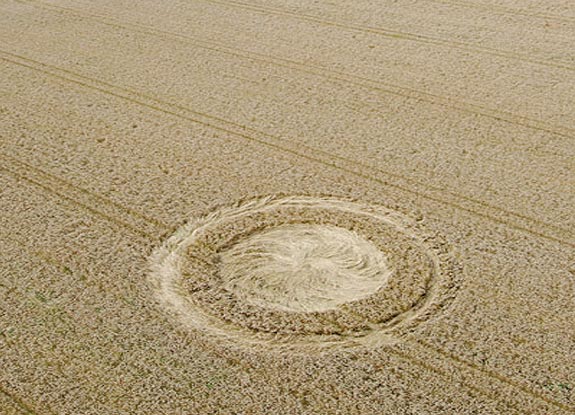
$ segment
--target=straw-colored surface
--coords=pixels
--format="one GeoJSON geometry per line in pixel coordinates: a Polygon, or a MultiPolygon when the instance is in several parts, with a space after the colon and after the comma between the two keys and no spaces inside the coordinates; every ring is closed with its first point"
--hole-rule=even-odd
{"type": "Polygon", "coordinates": [[[0,0],[0,414],[575,414],[575,5],[569,0],[412,0],[408,1],[202,0],[0,0]]]}

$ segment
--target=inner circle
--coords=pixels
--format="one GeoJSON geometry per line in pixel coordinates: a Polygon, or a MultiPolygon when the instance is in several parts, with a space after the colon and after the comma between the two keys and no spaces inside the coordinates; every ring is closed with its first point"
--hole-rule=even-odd
{"type": "Polygon", "coordinates": [[[328,225],[288,224],[253,234],[242,240],[220,254],[220,275],[224,288],[243,301],[253,305],[275,310],[302,312],[324,311],[334,309],[342,304],[368,297],[384,286],[392,272],[385,256],[374,244],[352,231],[340,227],[328,225]]]}

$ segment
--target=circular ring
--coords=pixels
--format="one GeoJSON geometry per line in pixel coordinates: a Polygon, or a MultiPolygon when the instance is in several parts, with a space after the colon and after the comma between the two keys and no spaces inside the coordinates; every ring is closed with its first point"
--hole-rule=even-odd
{"type": "Polygon", "coordinates": [[[452,299],[458,284],[454,260],[446,243],[441,237],[424,232],[417,223],[390,209],[380,206],[327,197],[316,198],[304,196],[282,197],[271,196],[238,204],[190,221],[166,241],[151,257],[153,287],[160,304],[190,328],[235,343],[248,343],[252,346],[290,348],[299,347],[309,350],[386,341],[430,317],[452,299]]]}

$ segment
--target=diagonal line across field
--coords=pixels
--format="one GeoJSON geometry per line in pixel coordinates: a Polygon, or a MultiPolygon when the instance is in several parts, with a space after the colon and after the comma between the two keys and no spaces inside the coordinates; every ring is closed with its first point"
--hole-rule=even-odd
{"type": "MultiPolygon", "coordinates": [[[[407,362],[417,365],[423,369],[447,379],[452,380],[455,376],[447,371],[440,369],[426,361],[414,357],[403,351],[387,347],[385,351],[390,353],[407,362]]],[[[462,384],[469,390],[485,396],[494,401],[505,406],[506,407],[506,411],[511,410],[518,414],[525,414],[526,412],[520,409],[513,403],[499,398],[484,388],[478,387],[467,382],[462,382],[462,384]]]]}
{"type": "MultiPolygon", "coordinates": [[[[123,300],[123,296],[114,292],[110,292],[109,287],[104,287],[97,282],[98,278],[86,278],[87,275],[109,271],[101,267],[87,269],[83,269],[76,265],[63,261],[62,259],[56,258],[47,252],[41,251],[34,247],[30,246],[29,242],[21,240],[13,235],[8,235],[1,232],[0,236],[23,249],[38,260],[51,266],[57,268],[60,272],[82,276],[83,283],[100,292],[106,291],[108,295],[112,295],[117,301],[122,303],[126,307],[132,308],[135,313],[139,311],[137,306],[131,302],[123,300]]],[[[248,361],[238,359],[228,355],[213,347],[206,346],[205,350],[222,359],[229,364],[239,368],[246,372],[250,372],[254,370],[253,365],[248,361]]],[[[140,365],[138,369],[145,370],[151,375],[156,375],[158,370],[169,378],[178,379],[167,370],[165,369],[154,368],[154,372],[140,365]]],[[[190,393],[183,388],[179,388],[178,392],[185,394],[190,393]]],[[[126,360],[126,364],[136,367],[132,362],[126,360]]],[[[8,393],[0,386],[0,392],[8,393]]],[[[30,414],[38,415],[35,411],[30,414]]],[[[91,352],[98,353],[95,349],[91,352]]],[[[102,356],[95,357],[102,359],[102,356]]],[[[16,399],[12,394],[12,399],[16,399]]],[[[200,339],[196,341],[204,341],[200,339]]]]}
{"type": "Polygon", "coordinates": [[[386,187],[391,187],[483,218],[571,247],[575,247],[575,242],[564,238],[573,236],[570,231],[542,221],[512,212],[460,195],[429,186],[398,174],[384,171],[299,143],[289,143],[275,136],[207,114],[203,114],[178,105],[169,103],[141,93],[83,76],[61,68],[56,67],[5,51],[0,51],[3,60],[44,74],[57,79],[117,97],[162,113],[190,121],[272,149],[335,168],[382,185],[386,187]],[[546,231],[537,231],[529,228],[523,223],[527,223],[546,229],[546,231]],[[515,222],[502,219],[502,215],[514,218],[515,222]],[[426,189],[427,193],[417,190],[417,186],[426,189]],[[387,176],[387,179],[381,179],[373,174],[387,176]]]}
{"type": "Polygon", "coordinates": [[[575,408],[547,397],[523,386],[494,372],[481,370],[474,365],[433,346],[427,344],[419,340],[410,339],[401,347],[386,347],[384,351],[395,355],[406,361],[410,362],[435,373],[452,382],[459,382],[469,389],[480,393],[494,401],[501,403],[520,414],[535,413],[544,413],[549,414],[553,411],[559,410],[559,414],[570,413],[575,413],[575,408]],[[432,363],[436,356],[443,358],[443,362],[449,365],[448,370],[439,368],[437,363],[432,363]],[[470,375],[463,372],[473,366],[474,370],[470,375]],[[540,407],[543,412],[533,412],[536,406],[540,407]],[[475,379],[476,374],[481,376],[480,380],[475,379]],[[487,379],[488,384],[484,383],[487,379]],[[412,357],[419,356],[419,358],[412,357]]]}
{"type": "MultiPolygon", "coordinates": [[[[474,365],[450,354],[436,347],[414,338],[401,339],[400,343],[407,342],[408,350],[390,346],[384,348],[382,352],[391,354],[404,361],[415,365],[423,369],[440,376],[447,381],[458,381],[473,394],[481,395],[520,414],[529,413],[525,410],[533,409],[524,406],[531,404],[549,405],[570,412],[575,412],[572,408],[546,397],[516,383],[496,373],[488,372],[478,369],[479,373],[487,384],[502,383],[513,392],[508,395],[513,396],[517,391],[521,396],[529,395],[528,403],[518,398],[510,400],[508,396],[504,398],[490,390],[490,386],[477,386],[467,378],[459,379],[459,375],[453,375],[461,371],[460,366],[472,367],[476,369],[474,365]],[[439,368],[433,361],[433,354],[452,362],[448,370],[439,368]],[[430,351],[432,357],[425,361],[413,357],[412,354],[419,355],[429,355],[430,351]]],[[[17,239],[13,236],[3,235],[3,237],[18,245],[40,260],[48,263],[67,273],[71,272],[78,273],[88,272],[77,268],[73,265],[64,263],[45,252],[40,252],[31,248],[27,243],[17,239]]],[[[217,348],[206,347],[215,355],[248,373],[257,370],[247,361],[223,354],[217,348]]],[[[85,278],[83,283],[92,284],[97,280],[92,278],[85,278]]],[[[130,302],[123,302],[129,307],[134,307],[130,302]]],[[[392,367],[384,370],[396,370],[392,367]]],[[[164,372],[167,376],[171,376],[168,372],[164,372]]],[[[37,414],[35,411],[26,413],[37,414]]],[[[95,289],[102,289],[96,285],[95,289]]]]}
{"type": "Polygon", "coordinates": [[[47,4],[36,0],[17,0],[19,1],[49,10],[55,10],[88,18],[108,26],[141,33],[167,40],[180,42],[211,51],[253,61],[269,64],[318,76],[337,82],[341,82],[360,87],[369,89],[385,95],[393,95],[437,105],[476,115],[482,116],[520,126],[557,135],[570,139],[575,138],[575,129],[566,126],[550,124],[544,121],[502,110],[488,107],[426,92],[419,90],[330,69],[325,67],[274,56],[234,48],[224,44],[157,29],[152,27],[130,22],[120,21],[108,15],[88,13],[80,10],[47,4]]]}
{"type": "MultiPolygon", "coordinates": [[[[551,400],[541,395],[531,391],[511,381],[507,381],[503,376],[496,374],[490,373],[486,373],[482,371],[482,374],[488,377],[497,379],[503,382],[507,383],[516,388],[520,389],[525,393],[536,398],[537,399],[561,408],[563,409],[567,408],[562,403],[551,400]]],[[[467,366],[473,367],[473,363],[466,362],[458,358],[456,359],[445,352],[435,348],[427,347],[428,350],[434,351],[442,356],[455,362],[464,364],[467,366]]],[[[494,397],[487,392],[483,392],[492,398],[494,397]]],[[[154,237],[150,235],[142,235],[147,236],[152,239],[154,237]]],[[[92,212],[97,213],[101,216],[103,215],[99,212],[92,212]]],[[[97,203],[95,199],[91,203],[97,203]]],[[[132,211],[128,213],[133,214],[132,211]]],[[[69,187],[73,187],[71,184],[69,187]]],[[[72,198],[68,198],[72,200],[72,198]]]]}
{"type": "Polygon", "coordinates": [[[459,365],[461,369],[470,370],[474,373],[480,373],[484,378],[491,379],[494,383],[498,382],[515,391],[519,391],[530,396],[537,401],[545,405],[550,405],[567,412],[575,413],[575,407],[567,405],[558,401],[549,398],[543,394],[535,391],[507,377],[493,371],[481,367],[476,364],[444,350],[423,340],[412,337],[409,341],[414,349],[418,349],[427,352],[433,352],[440,356],[449,360],[454,364],[459,365]]]}
{"type": "MultiPolygon", "coordinates": [[[[8,235],[0,232],[0,237],[19,247],[36,260],[51,267],[58,269],[61,273],[73,275],[80,278],[85,285],[101,293],[105,293],[112,296],[125,307],[131,308],[134,313],[138,313],[138,306],[131,301],[126,301],[125,296],[110,290],[108,286],[103,286],[96,277],[87,278],[88,275],[98,274],[110,271],[101,266],[91,267],[83,269],[76,264],[75,265],[53,256],[50,253],[39,250],[35,247],[30,246],[30,242],[23,241],[13,235],[8,235]]],[[[156,367],[153,370],[145,366],[126,359],[123,363],[139,371],[143,371],[150,376],[164,375],[169,379],[177,380],[177,377],[164,368],[156,367]]],[[[109,361],[109,355],[107,355],[107,351],[95,348],[90,348],[91,357],[99,361],[104,362],[109,361]]],[[[190,392],[183,386],[177,386],[177,392],[183,394],[187,394],[190,392]]],[[[73,322],[77,325],[82,325],[82,321],[76,318],[73,322]]],[[[92,326],[82,326],[83,329],[93,330],[92,326]]],[[[26,414],[40,415],[39,413],[30,411],[26,414]]],[[[118,414],[120,409],[115,407],[114,409],[118,414]]],[[[2,389],[0,384],[0,392],[7,392],[2,389]]],[[[215,351],[213,352],[220,357],[224,358],[215,351]]],[[[48,415],[55,415],[51,410],[48,415]]],[[[25,350],[31,355],[29,349],[25,350]]],[[[48,410],[44,405],[43,409],[48,410]]]]}
{"type": "Polygon", "coordinates": [[[201,1],[214,4],[243,9],[266,15],[275,15],[307,21],[326,26],[336,27],[347,30],[375,34],[388,38],[403,40],[457,49],[499,57],[572,71],[575,71],[575,67],[570,65],[550,62],[545,60],[533,59],[524,55],[508,51],[493,48],[478,46],[468,43],[432,37],[415,33],[395,31],[376,27],[364,26],[351,23],[323,19],[317,16],[297,13],[274,7],[256,5],[248,3],[236,1],[214,0],[201,0],[201,1]]]}
{"type": "MultiPolygon", "coordinates": [[[[404,339],[419,349],[423,348],[451,361],[456,364],[479,371],[483,377],[492,379],[492,381],[497,381],[502,382],[515,389],[518,389],[538,400],[565,410],[572,410],[564,404],[548,398],[543,395],[533,391],[501,375],[491,371],[487,372],[473,364],[442,350],[436,346],[430,345],[418,339],[404,339]]],[[[388,351],[399,356],[401,358],[409,361],[441,375],[447,379],[451,378],[446,373],[436,368],[429,363],[424,364],[411,358],[405,353],[393,349],[388,351]]],[[[37,254],[41,259],[57,266],[61,269],[70,270],[70,267],[64,265],[44,252],[43,254],[37,254]]],[[[491,393],[485,390],[466,383],[466,386],[471,390],[476,391],[496,401],[500,400],[491,393]]],[[[98,216],[104,216],[105,219],[110,220],[110,218],[92,208],[87,209],[98,216]]],[[[9,238],[23,247],[28,248],[25,243],[9,238]]],[[[509,404],[510,407],[520,412],[517,408],[509,404]]],[[[149,236],[150,241],[154,240],[154,236],[149,236]]],[[[91,203],[97,203],[93,198],[91,203]]],[[[56,192],[59,196],[64,197],[60,194],[56,192]]]]}
{"type": "Polygon", "coordinates": [[[562,16],[545,13],[540,13],[534,12],[530,13],[512,8],[499,5],[495,5],[455,0],[422,0],[426,2],[441,4],[451,6],[455,6],[483,10],[499,14],[510,14],[508,15],[527,17],[536,19],[551,20],[555,20],[570,23],[575,23],[575,18],[566,17],[562,16]]]}
{"type": "MultiPolygon", "coordinates": [[[[4,386],[0,384],[0,394],[5,396],[12,401],[21,412],[22,413],[28,415],[39,415],[39,413],[33,409],[30,405],[26,403],[7,390],[4,386]]],[[[53,412],[49,412],[50,415],[54,415],[53,412]]]]}
{"type": "Polygon", "coordinates": [[[445,194],[440,197],[414,190],[413,185],[418,185],[432,191],[439,191],[399,175],[372,168],[377,173],[386,175],[396,180],[400,179],[413,187],[404,186],[388,180],[383,180],[368,174],[362,170],[371,168],[339,156],[335,156],[319,149],[309,147],[298,143],[297,148],[307,148],[305,152],[297,149],[278,138],[216,117],[196,112],[181,106],[164,102],[137,92],[79,75],[72,72],[36,61],[8,52],[0,51],[5,56],[9,56],[18,60],[2,57],[5,61],[37,71],[58,79],[102,92],[166,114],[190,121],[287,153],[329,166],[378,183],[388,187],[392,187],[426,199],[430,200],[504,224],[516,229],[540,236],[567,246],[575,246],[575,243],[551,234],[535,231],[519,224],[510,222],[499,218],[502,213],[564,235],[572,235],[569,231],[547,223],[487,205],[482,202],[459,196],[459,203],[449,201],[445,194]],[[466,207],[464,202],[473,202],[474,208],[466,207]],[[482,212],[476,208],[487,210],[490,213],[482,212]],[[246,134],[248,130],[252,135],[246,134]]]}
{"type": "MultiPolygon", "coordinates": [[[[112,213],[106,213],[102,211],[102,204],[93,201],[77,201],[78,191],[78,187],[73,191],[58,189],[59,183],[52,179],[50,184],[46,184],[46,179],[41,177],[30,178],[32,171],[28,169],[24,173],[20,172],[16,169],[11,169],[6,167],[6,163],[0,166],[0,170],[4,171],[20,180],[25,181],[44,190],[54,194],[61,198],[66,200],[74,205],[79,207],[105,219],[110,222],[146,239],[156,240],[158,238],[151,231],[143,230],[140,227],[149,228],[149,223],[145,222],[141,222],[137,225],[131,224],[124,220],[119,218],[112,213]],[[99,206],[97,209],[94,205],[99,206]]],[[[108,209],[112,205],[107,205],[108,209]]]]}
{"type": "MultiPolygon", "coordinates": [[[[32,174],[38,177],[45,177],[48,181],[57,182],[62,186],[77,192],[84,196],[94,200],[91,205],[96,205],[103,203],[109,205],[113,208],[118,209],[123,211],[132,218],[135,218],[141,221],[147,222],[163,230],[167,230],[171,228],[168,224],[163,223],[152,217],[143,214],[133,209],[124,206],[101,195],[74,185],[62,179],[44,171],[30,164],[0,152],[0,157],[4,158],[5,166],[11,164],[13,169],[22,172],[24,176],[31,178],[32,174]]],[[[77,201],[79,197],[75,195],[77,201]]],[[[158,229],[152,229],[153,232],[158,229]]]]}
{"type": "MultiPolygon", "coordinates": [[[[575,129],[541,121],[484,114],[463,103],[413,90],[278,57],[235,49],[236,40],[224,45],[149,28],[143,14],[127,17],[144,25],[115,23],[113,7],[102,11],[105,17],[62,9],[36,0],[38,8],[12,3],[6,9],[22,14],[7,17],[6,43],[0,53],[8,100],[0,109],[8,134],[0,148],[0,182],[6,190],[0,238],[5,249],[5,272],[0,272],[0,287],[9,328],[0,334],[0,345],[5,345],[6,372],[0,378],[0,410],[38,415],[69,406],[141,413],[184,411],[218,412],[222,405],[270,408],[278,404],[289,412],[322,412],[376,413],[429,406],[442,413],[456,407],[473,412],[532,414],[575,414],[569,369],[569,295],[572,285],[569,277],[543,271],[570,267],[575,231],[565,212],[571,183],[569,152],[575,129]],[[249,234],[252,218],[256,234],[267,227],[264,216],[243,208],[227,222],[214,209],[204,213],[219,224],[211,234],[196,226],[190,230],[203,238],[196,244],[178,245],[185,237],[172,226],[185,215],[185,200],[204,177],[225,196],[236,193],[234,172],[243,165],[255,181],[260,171],[269,175],[255,189],[304,185],[308,194],[345,182],[336,192],[358,194],[372,189],[371,200],[389,197],[395,208],[381,213],[385,219],[399,217],[397,225],[422,230],[405,236],[383,231],[372,238],[403,280],[434,307],[425,316],[412,306],[413,325],[371,327],[376,337],[357,332],[349,343],[347,329],[363,319],[329,314],[318,319],[319,348],[299,349],[297,331],[288,333],[278,355],[265,345],[259,351],[233,340],[233,321],[221,307],[205,305],[206,313],[231,325],[213,336],[201,324],[186,331],[168,310],[153,303],[154,256],[149,253],[169,232],[177,239],[170,262],[173,266],[209,251],[208,268],[179,268],[181,286],[173,284],[173,292],[194,293],[183,282],[226,277],[221,254],[249,234]],[[471,143],[496,151],[481,141],[482,133],[519,134],[519,138],[503,137],[497,159],[471,160],[471,182],[459,187],[466,175],[440,175],[451,167],[442,164],[452,141],[433,136],[441,148],[422,146],[432,154],[420,171],[410,171],[410,164],[394,170],[371,152],[366,160],[356,155],[372,148],[343,138],[321,145],[332,133],[307,124],[309,142],[293,132],[278,132],[296,119],[273,123],[233,112],[237,98],[256,101],[269,84],[243,79],[243,73],[213,75],[214,66],[226,70],[271,71],[287,86],[278,96],[266,96],[274,108],[295,102],[314,81],[319,92],[339,87],[338,95],[321,103],[320,110],[360,92],[379,103],[389,94],[410,111],[447,118],[441,129],[456,125],[455,137],[472,123],[471,143]],[[192,78],[190,87],[213,86],[216,79],[224,80],[203,104],[201,92],[168,97],[168,75],[153,86],[130,77],[147,65],[133,67],[149,48],[170,48],[177,67],[151,74],[179,75],[178,84],[192,78]],[[507,169],[510,175],[493,186],[478,173],[483,166],[496,166],[495,173],[507,169]],[[205,72],[182,74],[180,63],[193,55],[205,72]],[[112,58],[101,49],[83,55],[85,40],[112,45],[112,58]],[[411,255],[403,239],[422,243],[422,259],[411,255]],[[12,23],[17,28],[33,25],[32,33],[19,39],[9,31],[12,23]],[[286,182],[275,174],[287,165],[300,168],[286,182]],[[431,223],[405,217],[408,210],[420,209],[431,223]],[[543,173],[561,169],[561,175],[545,187],[543,173]],[[502,191],[507,183],[517,184],[517,201],[502,191]],[[332,318],[344,335],[330,336],[332,318]],[[416,271],[424,277],[411,280],[402,270],[416,271]],[[53,24],[63,22],[67,31],[60,36],[53,24]],[[450,301],[431,302],[445,290],[450,301]],[[155,170],[173,159],[175,169],[155,170]],[[472,190],[478,183],[489,188],[474,195],[472,190]],[[212,393],[212,379],[226,379],[212,393]],[[119,179],[136,169],[141,175],[119,179]],[[429,186],[425,175],[434,172],[429,186]]],[[[191,0],[205,12],[269,22],[271,27],[298,26],[291,17],[256,15],[227,8],[229,4],[251,5],[261,0],[191,0]]],[[[388,223],[357,220],[357,212],[346,212],[341,222],[329,216],[329,208],[307,214],[310,204],[300,208],[289,205],[285,211],[298,213],[294,221],[342,224],[344,229],[382,229],[388,223]]],[[[304,22],[305,34],[328,31],[337,39],[347,31],[304,22]]],[[[375,321],[394,307],[370,302],[365,307],[375,321]]],[[[265,333],[254,332],[255,340],[284,335],[266,323],[265,333]]],[[[271,227],[291,222],[282,209],[270,219],[271,227]]],[[[542,71],[543,78],[564,73],[527,64],[525,68],[542,71]]],[[[409,136],[403,130],[398,138],[384,135],[392,146],[409,136]]],[[[395,299],[410,291],[402,285],[391,294],[395,299]]],[[[172,30],[168,19],[152,25],[172,30]]],[[[553,108],[570,99],[562,92],[553,108]]],[[[330,119],[328,112],[319,116],[319,125],[330,119]]],[[[259,319],[258,311],[246,309],[245,314],[259,319]]],[[[468,0],[415,0],[448,3],[468,0]]],[[[531,107],[526,114],[545,119],[531,107]]],[[[138,14],[157,10],[151,3],[138,14]]],[[[192,198],[214,199],[204,192],[192,198]]],[[[187,224],[203,220],[194,215],[187,224]]],[[[182,315],[201,321],[185,310],[182,315]]],[[[553,114],[568,119],[569,113],[553,114]]]]}

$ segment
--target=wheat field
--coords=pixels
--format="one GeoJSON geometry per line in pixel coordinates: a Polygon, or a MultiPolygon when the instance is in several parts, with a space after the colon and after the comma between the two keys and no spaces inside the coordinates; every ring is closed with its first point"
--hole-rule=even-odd
{"type": "Polygon", "coordinates": [[[575,4],[567,0],[314,0],[0,0],[0,413],[45,415],[194,414],[575,414],[575,4]]]}

